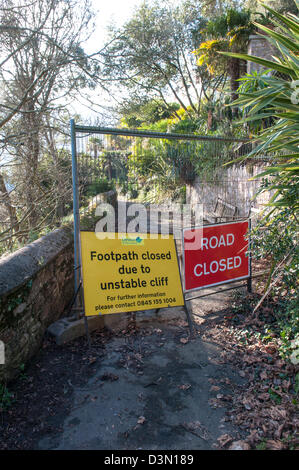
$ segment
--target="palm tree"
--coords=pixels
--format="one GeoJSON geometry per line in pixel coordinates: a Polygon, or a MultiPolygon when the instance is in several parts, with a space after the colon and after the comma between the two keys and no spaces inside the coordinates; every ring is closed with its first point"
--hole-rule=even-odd
{"type": "MultiPolygon", "coordinates": [[[[216,75],[224,72],[228,74],[230,78],[230,82],[231,96],[232,100],[236,100],[238,96],[237,92],[239,85],[238,81],[242,74],[245,73],[246,62],[238,57],[219,58],[218,51],[230,51],[239,53],[247,51],[249,36],[253,30],[253,25],[250,19],[250,12],[247,10],[228,9],[225,13],[214,20],[209,21],[202,33],[207,38],[193,53],[199,58],[197,62],[199,66],[206,65],[208,72],[212,75],[216,75]]],[[[237,108],[234,108],[234,113],[237,114],[237,108]]]]}

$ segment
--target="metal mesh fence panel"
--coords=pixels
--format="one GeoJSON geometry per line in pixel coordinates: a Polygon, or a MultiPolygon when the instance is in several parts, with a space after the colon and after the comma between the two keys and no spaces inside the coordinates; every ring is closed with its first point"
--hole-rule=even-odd
{"type": "Polygon", "coordinates": [[[119,130],[85,128],[81,126],[76,132],[77,163],[78,167],[79,206],[85,211],[90,207],[90,201],[96,204],[102,193],[111,190],[116,190],[119,198],[128,201],[135,201],[146,203],[178,202],[185,203],[187,188],[193,185],[196,179],[200,177],[208,183],[215,182],[219,179],[217,171],[223,164],[246,154],[250,147],[245,141],[215,137],[131,131],[119,130]]]}

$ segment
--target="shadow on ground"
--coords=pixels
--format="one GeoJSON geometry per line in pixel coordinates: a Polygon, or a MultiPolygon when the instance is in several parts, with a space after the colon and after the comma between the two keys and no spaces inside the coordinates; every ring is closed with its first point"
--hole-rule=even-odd
{"type": "Polygon", "coordinates": [[[61,433],[45,435],[36,445],[40,449],[212,449],[217,442],[217,438],[225,433],[236,434],[230,425],[225,422],[225,408],[219,407],[213,401],[220,389],[214,385],[227,378],[230,382],[230,390],[221,387],[221,394],[231,392],[231,387],[238,387],[243,382],[237,372],[221,361],[221,350],[213,344],[203,342],[198,334],[192,339],[188,339],[188,330],[182,309],[172,309],[173,319],[167,310],[161,311],[158,319],[151,321],[147,327],[141,322],[134,325],[129,334],[124,331],[119,335],[112,335],[106,344],[104,356],[83,387],[73,384],[73,400],[68,414],[64,416],[60,414],[54,419],[63,420],[63,429],[61,433]]]}
{"type": "Polygon", "coordinates": [[[85,336],[62,346],[57,346],[51,338],[46,338],[43,347],[25,372],[10,386],[16,401],[2,416],[0,449],[86,449],[127,450],[138,449],[155,450],[216,449],[219,436],[230,433],[236,440],[242,438],[240,429],[235,428],[225,415],[230,403],[225,401],[225,395],[235,394],[246,383],[232,365],[224,363],[220,348],[212,342],[202,341],[200,334],[200,317],[216,311],[220,314],[219,306],[225,307],[223,295],[207,300],[192,301],[192,308],[198,321],[195,336],[190,338],[185,313],[182,308],[163,309],[156,315],[151,311],[126,316],[127,324],[120,329],[114,324],[108,329],[92,333],[92,347],[88,349],[85,336]]]}

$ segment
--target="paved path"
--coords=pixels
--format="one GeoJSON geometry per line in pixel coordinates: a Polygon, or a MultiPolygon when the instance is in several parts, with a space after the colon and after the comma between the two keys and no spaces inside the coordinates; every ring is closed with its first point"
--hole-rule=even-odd
{"type": "MultiPolygon", "coordinates": [[[[73,386],[73,400],[70,414],[61,414],[52,419],[63,423],[63,431],[57,435],[50,434],[43,437],[38,444],[39,449],[89,449],[122,450],[144,449],[149,450],[177,450],[214,449],[219,436],[227,433],[238,438],[238,430],[224,420],[226,408],[214,407],[213,400],[219,394],[232,393],[231,385],[229,390],[223,386],[223,379],[229,378],[236,394],[243,380],[231,366],[223,363],[219,347],[211,342],[204,342],[197,331],[195,338],[186,342],[188,331],[184,309],[179,308],[161,310],[156,316],[150,311],[140,315],[136,314],[136,329],[133,335],[115,335],[107,342],[104,358],[93,374],[86,382],[84,386],[73,386]],[[220,387],[220,392],[213,391],[212,384],[220,387]]],[[[193,310],[199,323],[204,319],[205,315],[218,315],[226,305],[227,294],[223,293],[192,302],[193,310]]]]}

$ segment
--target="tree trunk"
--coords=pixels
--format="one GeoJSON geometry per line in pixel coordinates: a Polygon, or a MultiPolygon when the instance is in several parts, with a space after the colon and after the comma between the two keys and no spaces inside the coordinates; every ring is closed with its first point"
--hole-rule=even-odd
{"type": "MultiPolygon", "coordinates": [[[[240,77],[240,60],[236,58],[232,58],[230,61],[230,72],[229,70],[230,76],[231,96],[232,102],[238,99],[238,95],[237,91],[240,85],[238,81],[240,77]]],[[[233,117],[237,117],[238,115],[238,107],[236,107],[238,106],[232,107],[232,113],[233,117]]]]}
{"type": "Polygon", "coordinates": [[[208,110],[208,119],[207,126],[208,130],[211,130],[213,125],[213,111],[210,107],[208,110]]]}
{"type": "Polygon", "coordinates": [[[38,213],[36,205],[36,182],[38,163],[40,149],[39,134],[41,125],[40,116],[36,113],[34,99],[32,98],[28,101],[27,108],[28,112],[24,114],[24,129],[28,135],[26,142],[24,151],[26,152],[25,156],[26,164],[26,201],[27,209],[31,211],[28,219],[29,223],[29,230],[33,230],[37,224],[38,220],[38,213]]]}
{"type": "Polygon", "coordinates": [[[16,232],[20,231],[19,230],[19,224],[17,216],[15,207],[12,205],[9,194],[6,188],[3,175],[1,173],[0,175],[0,200],[4,205],[9,215],[11,232],[15,231],[16,232]]]}

